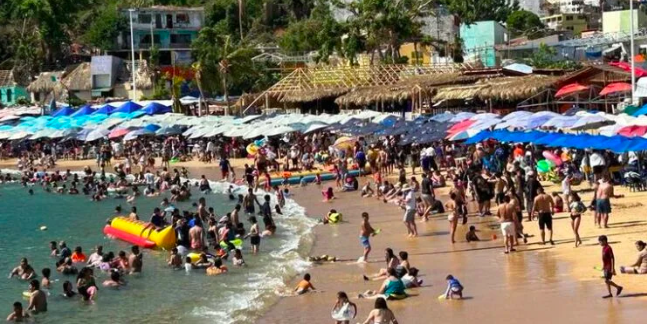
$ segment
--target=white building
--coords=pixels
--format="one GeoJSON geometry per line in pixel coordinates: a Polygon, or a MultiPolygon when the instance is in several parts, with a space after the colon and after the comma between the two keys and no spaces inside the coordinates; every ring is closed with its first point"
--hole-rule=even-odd
{"type": "Polygon", "coordinates": [[[559,7],[560,13],[568,14],[577,13],[582,13],[584,8],[583,8],[585,4],[585,0],[549,0],[550,3],[554,5],[558,5],[559,7]]]}
{"type": "Polygon", "coordinates": [[[545,13],[542,7],[547,1],[548,0],[519,0],[519,8],[533,13],[539,16],[543,16],[545,13]]]}

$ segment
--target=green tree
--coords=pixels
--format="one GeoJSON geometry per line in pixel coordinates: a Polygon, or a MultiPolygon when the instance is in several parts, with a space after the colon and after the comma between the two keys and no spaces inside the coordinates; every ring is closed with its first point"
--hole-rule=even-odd
{"type": "Polygon", "coordinates": [[[463,23],[470,24],[479,21],[484,21],[493,20],[503,23],[507,21],[509,15],[513,12],[519,10],[519,5],[518,0],[441,0],[449,9],[451,12],[459,17],[463,23]]]}
{"type": "Polygon", "coordinates": [[[128,22],[127,18],[119,13],[116,7],[111,7],[103,9],[96,17],[84,36],[85,41],[89,44],[104,51],[114,48],[116,38],[122,31],[126,30],[128,26],[128,22]]]}
{"type": "Polygon", "coordinates": [[[538,34],[540,30],[544,28],[544,26],[539,17],[533,13],[525,10],[520,10],[514,12],[508,16],[506,23],[508,30],[510,30],[513,36],[529,36],[538,34]]]}

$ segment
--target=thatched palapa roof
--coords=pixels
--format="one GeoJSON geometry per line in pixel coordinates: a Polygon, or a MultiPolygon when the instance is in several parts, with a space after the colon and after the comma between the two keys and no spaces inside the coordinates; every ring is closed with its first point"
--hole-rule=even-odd
{"type": "Polygon", "coordinates": [[[73,91],[89,91],[92,89],[91,72],[91,64],[86,62],[80,64],[71,70],[72,71],[63,78],[62,82],[68,90],[73,91]]]}
{"type": "Polygon", "coordinates": [[[437,93],[432,100],[435,102],[456,99],[460,100],[473,99],[489,100],[512,101],[523,100],[543,90],[554,86],[559,79],[558,77],[544,76],[524,76],[522,77],[505,77],[486,79],[478,81],[475,85],[455,87],[457,86],[451,86],[438,89],[437,93]]]}
{"type": "MultiPolygon", "coordinates": [[[[151,89],[153,86],[153,80],[152,82],[153,73],[145,60],[141,60],[136,63],[137,74],[136,75],[136,87],[139,89],[151,89]]],[[[132,61],[124,61],[119,72],[118,81],[124,83],[132,81],[132,76],[131,72],[132,68],[132,61]]]]}
{"type": "Polygon", "coordinates": [[[56,71],[52,72],[44,72],[40,73],[36,80],[30,83],[27,89],[29,92],[36,93],[48,93],[54,90],[57,84],[60,82],[64,75],[64,71],[56,71]]]}

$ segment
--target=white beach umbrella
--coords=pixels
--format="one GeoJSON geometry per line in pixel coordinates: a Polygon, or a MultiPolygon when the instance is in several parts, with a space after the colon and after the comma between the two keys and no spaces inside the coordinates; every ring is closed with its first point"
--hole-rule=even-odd
{"type": "Polygon", "coordinates": [[[8,138],[8,140],[19,140],[28,137],[33,134],[30,132],[26,131],[22,130],[24,131],[19,131],[11,134],[8,138]]]}
{"type": "Polygon", "coordinates": [[[104,138],[106,138],[110,133],[110,131],[106,129],[100,128],[98,128],[93,130],[89,133],[85,139],[86,142],[89,142],[104,138]]]}

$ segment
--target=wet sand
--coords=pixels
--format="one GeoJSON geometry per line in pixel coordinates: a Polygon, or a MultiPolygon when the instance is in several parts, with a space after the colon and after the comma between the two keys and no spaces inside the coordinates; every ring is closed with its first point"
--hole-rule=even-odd
{"type": "MultiPolygon", "coordinates": [[[[300,296],[283,298],[268,310],[258,323],[331,323],[330,312],[338,291],[345,291],[358,306],[358,316],[353,322],[363,322],[372,308],[373,300],[356,299],[358,293],[379,288],[381,281],[363,282],[362,274],[372,274],[384,267],[384,249],[390,246],[395,252],[408,251],[411,265],[420,269],[420,278],[424,280],[423,288],[407,290],[413,296],[400,301],[390,301],[389,306],[401,323],[509,323],[522,321],[528,323],[639,323],[643,321],[643,309],[647,295],[647,289],[643,284],[647,275],[618,275],[613,279],[626,288],[620,298],[600,299],[606,292],[601,273],[593,268],[601,265],[601,250],[596,238],[603,233],[608,236],[616,257],[616,270],[635,261],[637,253],[633,243],[637,240],[646,240],[647,222],[644,216],[644,204],[647,200],[647,192],[630,193],[626,188],[615,188],[627,197],[612,200],[613,211],[608,229],[602,230],[593,226],[593,214],[589,210],[583,215],[580,234],[585,244],[575,249],[569,218],[565,213],[554,216],[555,246],[541,245],[537,221],[523,223],[530,236],[528,245],[521,245],[516,253],[504,256],[499,223],[492,218],[481,218],[470,214],[468,225],[457,227],[456,244],[450,244],[446,214],[436,216],[427,223],[418,222],[419,238],[408,239],[402,220],[403,211],[391,204],[385,204],[372,198],[361,198],[358,192],[344,193],[336,192],[337,199],[330,203],[321,202],[321,187],[310,185],[304,188],[293,187],[294,199],[307,209],[308,216],[319,218],[333,208],[344,214],[344,222],[336,225],[318,225],[314,230],[316,239],[311,255],[335,255],[340,261],[332,263],[314,263],[310,271],[313,285],[321,291],[300,296]],[[383,229],[381,233],[370,239],[373,249],[366,264],[355,263],[363,251],[358,239],[360,215],[363,211],[369,212],[374,227],[383,229]],[[444,301],[436,299],[446,288],[445,277],[452,273],[465,287],[465,300],[444,301]],[[469,225],[475,225],[482,242],[468,243],[463,239],[469,225]]],[[[211,180],[220,178],[217,163],[206,166],[199,162],[186,162],[171,166],[187,166],[193,178],[205,173],[211,180]]],[[[85,165],[96,166],[93,161],[60,161],[57,170],[80,168],[85,165]]],[[[580,195],[586,205],[591,200],[592,192],[584,192],[580,195]]],[[[239,167],[247,160],[232,160],[232,166],[239,167]]],[[[3,161],[0,166],[15,168],[15,163],[3,161]]],[[[558,188],[554,186],[547,189],[547,194],[558,188]]],[[[295,278],[289,286],[293,286],[299,281],[295,278]]],[[[442,188],[439,193],[445,194],[448,188],[442,188]]]]}

